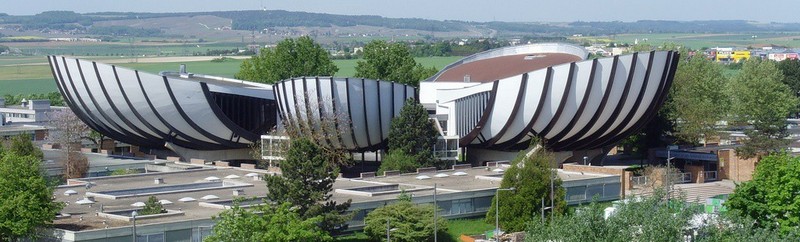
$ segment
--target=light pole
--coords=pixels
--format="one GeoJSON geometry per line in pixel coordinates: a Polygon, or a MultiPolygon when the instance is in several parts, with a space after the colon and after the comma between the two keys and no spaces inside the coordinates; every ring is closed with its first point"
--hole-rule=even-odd
{"type": "Polygon", "coordinates": [[[390,237],[390,233],[393,232],[397,230],[397,228],[391,228],[390,230],[390,225],[389,221],[391,220],[387,219],[386,222],[387,226],[386,228],[386,232],[387,242],[389,242],[391,241],[390,237]]]}
{"type": "Polygon", "coordinates": [[[500,200],[499,193],[501,191],[513,191],[516,189],[513,187],[509,188],[498,188],[496,191],[496,196],[495,194],[496,200],[496,213],[495,217],[496,227],[494,234],[495,238],[495,241],[499,241],[499,234],[498,236],[499,230],[499,204],[500,200]]]}
{"type": "Polygon", "coordinates": [[[666,162],[667,160],[666,177],[665,181],[666,185],[666,189],[667,203],[668,205],[670,197],[671,179],[670,172],[671,160],[673,159],[671,156],[671,149],[668,145],[667,150],[667,155],[666,162]]]}
{"type": "Polygon", "coordinates": [[[131,213],[133,221],[132,236],[133,240],[131,241],[136,242],[137,237],[136,236],[136,216],[138,215],[137,211],[132,211],[131,213]]]}
{"type": "Polygon", "coordinates": [[[437,194],[437,185],[438,184],[434,183],[434,191],[433,195],[434,209],[433,219],[434,227],[434,242],[438,242],[438,227],[437,218],[438,208],[436,196],[437,194]]]}

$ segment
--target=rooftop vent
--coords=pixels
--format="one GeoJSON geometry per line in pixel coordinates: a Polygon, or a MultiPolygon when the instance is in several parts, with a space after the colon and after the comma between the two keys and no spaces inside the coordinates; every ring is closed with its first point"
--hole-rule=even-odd
{"type": "Polygon", "coordinates": [[[164,179],[162,178],[155,178],[154,180],[154,184],[164,184],[164,179]]]}

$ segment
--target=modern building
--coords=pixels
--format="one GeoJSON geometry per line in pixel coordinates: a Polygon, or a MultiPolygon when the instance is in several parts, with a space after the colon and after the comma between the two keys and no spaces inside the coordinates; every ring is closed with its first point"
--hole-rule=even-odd
{"type": "MultiPolygon", "coordinates": [[[[65,185],[57,188],[54,195],[57,201],[67,203],[53,224],[54,228],[47,241],[131,241],[135,230],[137,241],[200,241],[209,234],[216,223],[212,217],[231,207],[235,198],[257,198],[251,201],[242,202],[240,206],[250,206],[262,203],[267,191],[266,184],[260,177],[270,174],[263,170],[201,166],[175,163],[162,166],[173,170],[129,175],[72,179],[65,185]],[[153,194],[168,212],[156,215],[138,216],[134,219],[132,213],[153,194]]],[[[391,174],[387,176],[367,176],[354,179],[338,178],[333,186],[332,200],[339,202],[352,201],[349,211],[356,213],[349,223],[348,230],[361,230],[367,213],[386,204],[395,202],[399,194],[404,191],[410,194],[414,203],[425,204],[433,203],[435,192],[436,203],[440,209],[439,215],[450,219],[485,215],[489,209],[503,174],[508,165],[499,164],[491,167],[476,167],[462,166],[447,170],[432,170],[406,174],[391,174]]],[[[558,170],[558,174],[566,191],[565,198],[569,205],[587,203],[596,198],[601,202],[620,199],[621,189],[619,176],[558,170]]],[[[159,166],[147,165],[148,170],[159,166]]]]}
{"type": "Polygon", "coordinates": [[[677,65],[678,54],[670,51],[644,52],[598,59],[586,60],[588,54],[582,47],[567,44],[551,43],[506,47],[476,54],[455,62],[421,84],[419,89],[388,81],[333,77],[298,77],[267,85],[238,80],[187,73],[184,68],[179,72],[163,72],[157,75],[90,61],[54,56],[48,58],[59,88],[70,108],[92,128],[116,140],[146,149],[169,149],[186,159],[225,160],[250,158],[248,147],[268,131],[283,124],[302,127],[316,135],[319,143],[358,152],[373,152],[385,149],[390,120],[398,115],[406,99],[413,98],[427,107],[441,134],[441,156],[455,160],[459,152],[475,165],[494,160],[508,160],[518,151],[526,148],[534,136],[545,139],[551,149],[562,152],[563,159],[587,156],[594,159],[606,153],[606,149],[642,127],[654,116],[666,97],[677,65]]]}

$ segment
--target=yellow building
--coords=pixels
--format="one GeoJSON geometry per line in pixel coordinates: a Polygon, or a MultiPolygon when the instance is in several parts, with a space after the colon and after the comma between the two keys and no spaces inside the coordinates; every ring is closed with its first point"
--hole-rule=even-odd
{"type": "Polygon", "coordinates": [[[716,61],[723,62],[740,62],[740,61],[749,59],[751,55],[750,51],[744,50],[740,51],[718,51],[716,55],[716,61]]]}

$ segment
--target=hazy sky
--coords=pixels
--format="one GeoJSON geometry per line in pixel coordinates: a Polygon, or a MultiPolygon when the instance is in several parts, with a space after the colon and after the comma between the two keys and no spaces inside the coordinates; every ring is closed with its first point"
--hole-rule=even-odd
{"type": "Polygon", "coordinates": [[[29,15],[51,10],[69,10],[81,13],[107,11],[150,12],[184,12],[261,9],[262,5],[267,9],[355,15],[368,14],[389,17],[405,17],[443,20],[496,21],[541,21],[550,22],[573,21],[598,21],[673,20],[710,20],[729,19],[750,20],[765,22],[800,22],[797,12],[800,7],[800,0],[776,0],[764,1],[742,0],[581,0],[512,0],[508,1],[474,0],[448,1],[438,0],[396,0],[392,1],[372,0],[182,0],[0,0],[0,12],[16,15],[29,15]]]}

